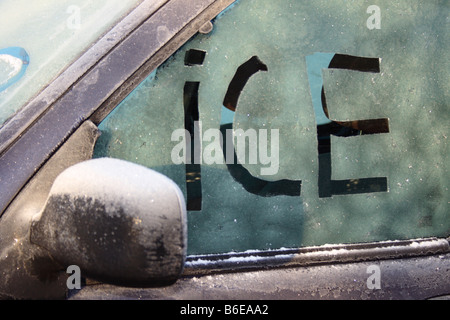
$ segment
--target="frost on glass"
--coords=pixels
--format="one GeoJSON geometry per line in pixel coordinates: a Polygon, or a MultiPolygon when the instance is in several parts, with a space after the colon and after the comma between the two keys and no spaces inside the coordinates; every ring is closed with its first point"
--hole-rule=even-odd
{"type": "MultiPolygon", "coordinates": [[[[216,19],[212,33],[197,35],[146,80],[111,113],[100,126],[102,134],[96,148],[96,157],[109,156],[140,163],[163,173],[176,181],[189,201],[188,183],[201,181],[201,209],[188,211],[189,253],[194,254],[319,245],[334,243],[350,243],[449,235],[450,228],[448,181],[448,82],[448,41],[444,41],[448,3],[414,1],[402,4],[379,0],[381,22],[373,21],[366,2],[332,1],[247,1],[239,2],[216,19]],[[269,176],[261,175],[262,162],[242,164],[243,168],[254,178],[269,182],[292,181],[301,185],[300,195],[271,195],[247,190],[244,183],[232,175],[226,163],[202,164],[198,175],[186,177],[186,165],[173,163],[170,152],[181,142],[170,140],[174,131],[185,128],[185,83],[196,83],[199,132],[228,127],[234,130],[278,130],[279,167],[277,172],[269,176]],[[228,88],[239,67],[255,55],[268,68],[252,74],[241,91],[235,112],[223,106],[228,88]],[[372,58],[379,62],[379,71],[371,72],[327,67],[335,54],[372,58]],[[382,118],[383,127],[369,133],[349,127],[344,134],[320,135],[318,127],[343,123],[357,123],[382,118]],[[206,53],[200,63],[186,63],[186,54],[191,48],[206,53]],[[337,181],[341,190],[321,193],[323,177],[337,181]],[[321,87],[326,97],[327,113],[322,109],[321,87]],[[377,183],[357,189],[367,181],[377,183]],[[329,140],[319,143],[322,136],[329,140]]],[[[208,148],[211,142],[203,139],[201,150],[208,148]]],[[[269,134],[268,147],[273,142],[269,134]]]]}
{"type": "Polygon", "coordinates": [[[74,0],[49,0],[39,1],[17,0],[1,0],[0,6],[0,126],[31,98],[41,90],[71,62],[85,50],[110,27],[116,21],[140,2],[139,0],[122,1],[118,0],[106,1],[74,0]],[[17,56],[10,54],[10,49],[20,48],[26,52],[28,56],[27,70],[19,67],[17,56]],[[23,75],[19,80],[17,75],[23,75]]]}

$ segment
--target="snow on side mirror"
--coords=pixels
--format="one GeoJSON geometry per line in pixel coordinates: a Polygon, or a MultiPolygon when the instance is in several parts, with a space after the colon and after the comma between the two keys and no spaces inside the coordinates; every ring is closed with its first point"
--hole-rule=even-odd
{"type": "Polygon", "coordinates": [[[181,275],[186,257],[187,240],[186,208],[183,194],[175,183],[164,175],[139,165],[116,159],[103,158],[83,162],[66,169],[54,182],[45,207],[39,216],[34,219],[31,229],[31,242],[45,248],[58,263],[64,266],[75,265],[79,267],[83,276],[113,284],[126,286],[147,287],[168,285],[176,281],[181,275]]]}

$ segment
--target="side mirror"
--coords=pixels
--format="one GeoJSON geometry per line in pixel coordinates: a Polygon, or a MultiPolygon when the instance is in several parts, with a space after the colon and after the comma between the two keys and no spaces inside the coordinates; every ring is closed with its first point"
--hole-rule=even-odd
{"type": "Polygon", "coordinates": [[[80,163],[65,170],[54,182],[44,209],[34,220],[31,227],[31,242],[46,249],[54,260],[66,268],[71,265],[77,265],[84,276],[117,285],[146,287],[167,285],[176,281],[181,275],[186,257],[187,239],[186,209],[183,194],[175,183],[165,176],[147,168],[121,160],[104,158],[80,163]]]}

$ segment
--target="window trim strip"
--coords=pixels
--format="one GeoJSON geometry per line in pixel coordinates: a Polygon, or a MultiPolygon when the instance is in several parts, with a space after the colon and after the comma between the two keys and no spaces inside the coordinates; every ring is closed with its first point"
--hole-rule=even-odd
{"type": "Polygon", "coordinates": [[[272,268],[281,268],[304,267],[318,265],[342,263],[350,263],[366,261],[374,261],[415,257],[450,253],[450,245],[448,239],[438,238],[428,238],[364,243],[329,245],[288,249],[268,250],[264,251],[254,250],[243,252],[234,252],[226,254],[196,255],[192,255],[187,257],[183,276],[196,276],[227,272],[239,272],[253,270],[272,268]]]}

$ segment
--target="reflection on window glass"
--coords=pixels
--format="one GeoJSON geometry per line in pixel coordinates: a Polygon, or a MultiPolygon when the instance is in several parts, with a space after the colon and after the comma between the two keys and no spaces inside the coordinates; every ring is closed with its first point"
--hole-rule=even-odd
{"type": "Polygon", "coordinates": [[[450,4],[415,0],[407,3],[378,2],[380,16],[373,17],[364,2],[334,1],[298,1],[242,0],[213,21],[214,29],[208,34],[198,34],[144,81],[99,125],[102,133],[95,150],[95,157],[116,157],[145,165],[171,177],[184,192],[188,206],[188,253],[198,254],[344,243],[366,242],[450,235],[448,151],[448,63],[446,55],[450,48],[445,38],[446,17],[450,4]]]}
{"type": "Polygon", "coordinates": [[[0,127],[15,112],[31,98],[41,90],[60,72],[94,41],[98,38],[122,16],[138,4],[141,0],[107,0],[98,1],[82,0],[75,1],[69,0],[47,0],[39,1],[17,0],[1,0],[0,6],[0,127]],[[28,60],[20,59],[21,55],[26,56],[28,60]],[[24,61],[21,65],[19,60],[24,61]]]}
{"type": "Polygon", "coordinates": [[[0,92],[5,90],[19,80],[24,75],[27,68],[29,64],[29,56],[25,49],[18,47],[11,47],[0,50],[0,61],[1,65],[0,70],[3,70],[0,74],[0,92]]]}

